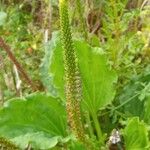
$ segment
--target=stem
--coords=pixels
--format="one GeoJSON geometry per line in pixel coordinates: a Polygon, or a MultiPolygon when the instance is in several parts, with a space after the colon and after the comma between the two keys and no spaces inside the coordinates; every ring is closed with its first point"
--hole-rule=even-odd
{"type": "MultiPolygon", "coordinates": [[[[3,104],[4,103],[4,93],[3,93],[3,90],[0,83],[0,108],[3,104]]],[[[1,83],[1,82],[0,82],[1,83]]]]}
{"type": "Polygon", "coordinates": [[[25,80],[32,88],[34,92],[35,90],[36,92],[37,88],[33,82],[27,74],[21,65],[17,60],[13,53],[12,54],[10,46],[6,44],[2,38],[0,36],[0,48],[4,49],[8,55],[8,56],[12,62],[16,66],[18,70],[22,75],[22,78],[23,76],[25,80]]]}
{"type": "Polygon", "coordinates": [[[76,3],[78,11],[80,18],[83,32],[85,38],[87,41],[88,35],[86,29],[87,29],[86,26],[84,18],[82,9],[81,4],[81,0],[76,0],[76,3]]]}
{"type": "Polygon", "coordinates": [[[117,67],[118,58],[119,48],[118,50],[119,46],[118,43],[120,39],[120,16],[118,14],[118,10],[116,4],[116,0],[111,0],[111,4],[113,11],[114,15],[113,18],[114,16],[113,22],[115,27],[114,32],[115,30],[115,44],[114,42],[115,46],[115,49],[113,51],[113,56],[112,54],[113,58],[114,66],[117,67]]]}
{"type": "Polygon", "coordinates": [[[113,110],[113,111],[117,110],[125,105],[131,101],[135,99],[134,98],[138,96],[140,93],[139,93],[135,94],[135,95],[131,97],[127,100],[113,109],[106,112],[100,115],[101,116],[103,116],[109,113],[113,110]]]}
{"type": "Polygon", "coordinates": [[[103,138],[103,136],[101,128],[98,120],[97,115],[95,111],[94,110],[91,114],[94,122],[95,127],[97,134],[97,135],[99,142],[103,144],[104,143],[103,138]]]}
{"type": "Polygon", "coordinates": [[[86,121],[88,125],[88,127],[89,133],[91,138],[94,138],[95,134],[94,136],[93,128],[91,124],[90,114],[87,112],[86,113],[86,121]]]}

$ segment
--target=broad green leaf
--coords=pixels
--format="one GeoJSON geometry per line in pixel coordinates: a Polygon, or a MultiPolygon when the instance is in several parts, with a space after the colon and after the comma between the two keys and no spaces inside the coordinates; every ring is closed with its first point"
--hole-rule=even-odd
{"type": "MultiPolygon", "coordinates": [[[[24,140],[26,137],[30,138],[23,142],[26,142],[30,139],[32,143],[38,143],[39,139],[41,140],[48,141],[48,137],[50,142],[49,144],[45,144],[49,147],[53,146],[54,144],[58,142],[58,137],[62,138],[67,136],[66,129],[66,115],[64,106],[60,104],[59,99],[57,99],[41,93],[36,93],[30,95],[23,99],[20,98],[11,100],[5,103],[4,107],[0,111],[0,136],[3,137],[14,140],[21,146],[22,146],[21,139],[19,143],[19,137],[24,140]]],[[[43,144],[41,143],[40,147],[44,147],[44,143],[43,144]]]]}
{"type": "Polygon", "coordinates": [[[74,43],[77,50],[77,52],[79,64],[81,76],[83,88],[83,102],[86,108],[90,111],[96,111],[96,112],[100,109],[104,108],[106,105],[111,103],[115,95],[114,82],[115,84],[117,80],[117,76],[116,73],[109,68],[108,61],[106,55],[102,53],[101,49],[97,48],[93,48],[88,45],[87,43],[78,41],[74,43]]]}
{"type": "Polygon", "coordinates": [[[141,122],[140,123],[139,118],[135,117],[136,118],[133,118],[129,120],[127,125],[124,130],[124,137],[126,150],[147,150],[149,149],[149,145],[148,132],[145,124],[143,123],[145,122],[141,122]]]}
{"type": "Polygon", "coordinates": [[[1,11],[0,14],[0,26],[4,25],[7,15],[6,13],[1,11]]]}
{"type": "MultiPolygon", "coordinates": [[[[77,57],[78,59],[80,72],[82,85],[83,101],[83,106],[89,111],[93,111],[97,112],[100,109],[104,108],[106,105],[111,103],[114,97],[115,93],[114,85],[113,85],[117,80],[117,76],[115,72],[110,69],[108,64],[106,55],[102,53],[101,49],[97,48],[93,48],[89,46],[86,42],[82,41],[77,41],[77,39],[74,43],[76,49],[77,57]]],[[[51,59],[50,72],[53,77],[53,83],[57,89],[59,96],[63,99],[65,99],[64,92],[64,74],[63,57],[63,53],[62,55],[63,50],[59,40],[59,42],[53,47],[53,53],[51,59]]],[[[50,46],[50,52],[51,50],[52,46],[51,48],[50,46]]]]}

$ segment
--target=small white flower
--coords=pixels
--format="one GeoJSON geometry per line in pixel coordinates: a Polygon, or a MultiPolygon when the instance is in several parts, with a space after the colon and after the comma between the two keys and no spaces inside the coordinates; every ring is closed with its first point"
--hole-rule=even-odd
{"type": "Polygon", "coordinates": [[[109,138],[109,143],[112,144],[116,144],[122,141],[121,140],[120,134],[118,130],[114,129],[112,132],[110,137],[109,138]]]}

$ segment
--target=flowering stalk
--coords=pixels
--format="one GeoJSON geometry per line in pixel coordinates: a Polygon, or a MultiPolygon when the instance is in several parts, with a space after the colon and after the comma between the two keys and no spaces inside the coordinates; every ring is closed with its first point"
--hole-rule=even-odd
{"type": "Polygon", "coordinates": [[[85,142],[85,138],[84,131],[81,119],[80,103],[81,97],[81,84],[80,80],[79,71],[77,63],[77,60],[73,43],[72,38],[71,31],[69,23],[68,10],[68,0],[59,0],[60,16],[60,23],[61,27],[62,41],[64,52],[64,66],[65,70],[66,94],[66,105],[67,109],[68,121],[70,125],[72,132],[74,133],[78,140],[84,143],[85,142]]]}

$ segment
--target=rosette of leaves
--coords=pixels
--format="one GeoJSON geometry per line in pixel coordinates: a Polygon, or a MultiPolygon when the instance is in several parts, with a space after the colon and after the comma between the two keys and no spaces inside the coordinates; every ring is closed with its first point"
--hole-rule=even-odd
{"type": "MultiPolygon", "coordinates": [[[[97,113],[102,109],[112,102],[115,95],[115,90],[114,85],[117,81],[117,76],[114,70],[112,70],[108,64],[108,60],[106,55],[100,48],[96,47],[92,47],[86,42],[82,40],[72,40],[70,29],[68,16],[66,8],[68,4],[65,3],[68,1],[61,1],[65,5],[63,9],[62,7],[60,11],[61,15],[62,40],[59,35],[53,34],[51,41],[48,43],[52,46],[45,48],[45,55],[49,54],[49,59],[45,56],[46,63],[41,66],[47,68],[49,63],[49,73],[48,75],[51,83],[49,88],[53,87],[55,90],[57,96],[61,98],[65,102],[67,102],[64,90],[68,87],[65,86],[66,78],[66,71],[68,78],[69,74],[73,75],[71,82],[76,81],[76,77],[78,78],[82,87],[78,92],[73,90],[72,90],[74,94],[78,93],[81,97],[82,101],[81,102],[82,111],[89,113],[90,117],[92,117],[90,122],[94,121],[94,127],[91,128],[96,128],[96,135],[98,135],[98,140],[102,139],[102,132],[100,127],[100,123],[98,119],[97,113]],[[70,63],[71,69],[68,67],[68,63],[70,63]],[[64,19],[62,23],[62,18],[64,19]],[[77,63],[76,59],[78,61],[78,65],[77,63]],[[64,64],[65,62],[65,68],[64,64]]],[[[71,105],[73,109],[75,108],[73,102],[71,105]]],[[[76,103],[79,104],[77,99],[76,103]]],[[[75,89],[79,89],[76,86],[75,89]]],[[[76,82],[74,85],[77,86],[76,82]]]]}

